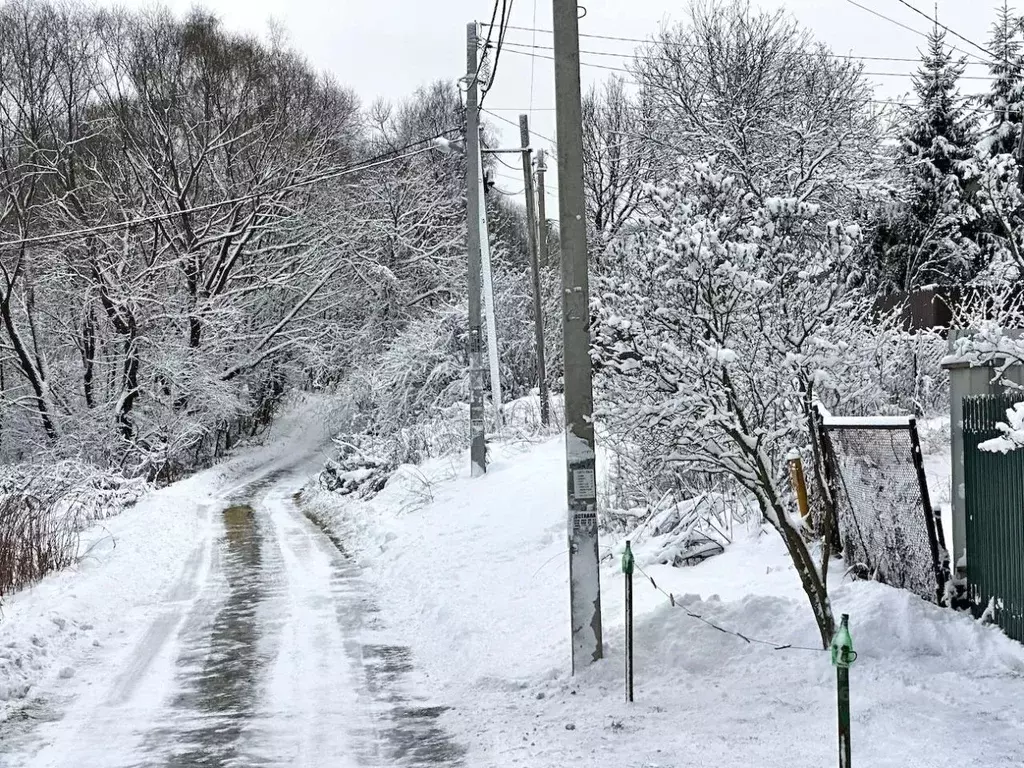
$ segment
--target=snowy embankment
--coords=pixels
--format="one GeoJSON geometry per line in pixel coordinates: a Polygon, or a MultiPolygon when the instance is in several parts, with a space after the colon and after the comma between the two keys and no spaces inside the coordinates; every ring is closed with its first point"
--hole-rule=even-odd
{"type": "Polygon", "coordinates": [[[31,719],[36,689],[59,690],[96,647],[132,643],[135,633],[149,626],[161,603],[199,564],[197,555],[203,541],[209,538],[219,502],[235,488],[315,453],[326,440],[325,402],[308,397],[295,404],[265,438],[265,445],[242,449],[226,462],[143,497],[135,506],[82,532],[77,565],[46,577],[40,583],[4,598],[0,620],[0,722],[19,717],[31,719]]]}
{"type": "MultiPolygon", "coordinates": [[[[602,577],[606,659],[576,677],[569,676],[568,602],[563,446],[558,439],[531,446],[492,446],[494,460],[485,478],[468,479],[468,459],[434,461],[399,473],[372,501],[355,501],[310,488],[304,493],[306,510],[327,522],[361,564],[393,631],[411,645],[435,695],[454,707],[447,722],[469,749],[467,766],[702,766],[821,767],[835,765],[835,674],[826,653],[815,650],[778,650],[719,632],[691,618],[638,574],[636,581],[636,704],[623,703],[623,582],[615,555],[622,543],[609,540],[602,577]]],[[[835,608],[849,613],[858,660],[851,675],[854,759],[863,765],[908,768],[1022,765],[1024,754],[1024,649],[996,630],[903,592],[872,583],[839,584],[841,569],[832,574],[835,608]]],[[[775,532],[746,531],[723,555],[688,569],[650,564],[641,548],[637,563],[686,608],[756,639],[814,647],[819,643],[809,608],[775,532]]]]}

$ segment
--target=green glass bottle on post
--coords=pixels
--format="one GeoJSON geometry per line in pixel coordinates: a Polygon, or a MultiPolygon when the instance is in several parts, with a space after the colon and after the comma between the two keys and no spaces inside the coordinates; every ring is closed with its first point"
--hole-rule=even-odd
{"type": "Polygon", "coordinates": [[[856,659],[857,655],[853,648],[853,643],[849,628],[849,614],[842,614],[840,627],[835,634],[830,647],[833,667],[842,668],[848,668],[856,659]]]}
{"type": "Polygon", "coordinates": [[[838,729],[839,739],[839,768],[851,768],[850,704],[849,667],[857,658],[849,628],[849,614],[842,614],[840,627],[835,634],[830,646],[832,664],[837,668],[838,729]]]}

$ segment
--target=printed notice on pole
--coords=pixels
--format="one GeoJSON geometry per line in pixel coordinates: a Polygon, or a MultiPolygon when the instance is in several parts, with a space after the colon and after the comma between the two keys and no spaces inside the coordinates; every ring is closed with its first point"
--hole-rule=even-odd
{"type": "Polygon", "coordinates": [[[596,499],[596,486],[595,471],[592,469],[575,469],[573,472],[573,495],[576,500],[589,500],[596,499]]]}
{"type": "MultiPolygon", "coordinates": [[[[589,532],[597,530],[597,517],[596,512],[579,512],[573,515],[573,532],[585,531],[589,532]]],[[[575,554],[577,550],[570,550],[575,554]]]]}

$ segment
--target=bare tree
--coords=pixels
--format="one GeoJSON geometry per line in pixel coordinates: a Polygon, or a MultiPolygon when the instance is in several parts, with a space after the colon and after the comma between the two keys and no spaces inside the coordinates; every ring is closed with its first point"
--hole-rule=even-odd
{"type": "Polygon", "coordinates": [[[713,154],[761,200],[777,194],[817,203],[838,214],[847,208],[851,190],[869,176],[880,136],[869,84],[864,79],[862,62],[834,55],[782,11],[767,12],[752,9],[748,0],[693,0],[687,21],[662,29],[653,42],[641,48],[633,67],[654,119],[647,133],[654,141],[672,148],[676,156],[700,157],[713,154]]]}
{"type": "Polygon", "coordinates": [[[631,97],[624,78],[613,76],[599,86],[593,86],[583,100],[584,142],[584,177],[589,222],[602,242],[607,245],[637,213],[644,199],[644,186],[656,179],[655,163],[664,150],[657,147],[646,132],[652,114],[644,109],[647,100],[631,97]]]}

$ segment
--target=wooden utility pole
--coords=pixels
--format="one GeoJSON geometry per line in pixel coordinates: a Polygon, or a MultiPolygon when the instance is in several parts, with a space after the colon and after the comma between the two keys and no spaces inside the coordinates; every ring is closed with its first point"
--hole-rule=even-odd
{"type": "Polygon", "coordinates": [[[573,672],[603,657],[602,634],[595,450],[589,326],[589,291],[583,163],[583,149],[577,0],[553,0],[553,26],[560,224],[563,306],[565,429],[570,562],[570,598],[573,672]]]}
{"type": "Polygon", "coordinates": [[[478,98],[478,45],[477,24],[473,22],[467,25],[466,157],[468,281],[471,466],[471,475],[475,477],[486,473],[486,450],[484,416],[483,374],[481,348],[481,269],[480,212],[483,205],[480,181],[482,177],[481,168],[478,98]]]}
{"type": "Polygon", "coordinates": [[[550,421],[548,391],[547,389],[542,300],[538,250],[538,231],[534,191],[528,115],[520,114],[519,119],[526,203],[527,222],[532,284],[535,339],[536,367],[542,424],[547,427],[550,421]]]}
{"type": "Polygon", "coordinates": [[[546,154],[544,149],[539,149],[537,157],[537,210],[539,231],[538,236],[538,242],[539,264],[541,268],[547,268],[549,260],[548,253],[548,226],[546,216],[546,190],[545,186],[546,154]]]}

